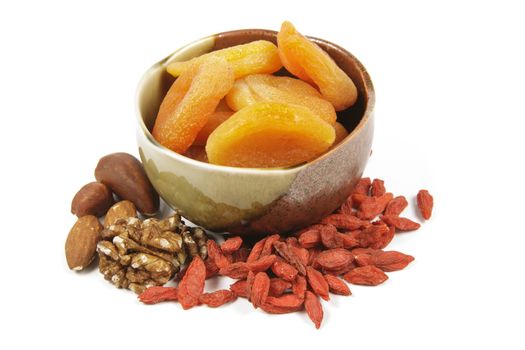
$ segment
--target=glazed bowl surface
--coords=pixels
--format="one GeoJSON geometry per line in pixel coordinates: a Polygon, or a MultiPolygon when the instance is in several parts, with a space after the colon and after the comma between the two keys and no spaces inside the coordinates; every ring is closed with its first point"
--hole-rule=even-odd
{"type": "Polygon", "coordinates": [[[230,232],[243,235],[258,235],[278,232],[283,233],[297,230],[318,221],[341,205],[362,175],[371,151],[373,132],[374,89],[366,69],[354,56],[342,48],[325,40],[309,37],[327,52],[334,60],[353,80],[358,90],[358,100],[352,107],[338,113],[338,120],[349,131],[349,135],[336,146],[313,161],[293,167],[280,169],[236,168],[205,163],[178,154],[160,145],[150,134],[162,99],[175,79],[166,72],[166,67],[170,62],[187,60],[208,52],[261,39],[276,42],[276,32],[270,30],[248,29],[221,33],[201,39],[182,47],[147,70],[139,84],[137,94],[138,127],[137,136],[139,152],[148,177],[159,194],[167,204],[193,223],[215,232],[230,232]]]}

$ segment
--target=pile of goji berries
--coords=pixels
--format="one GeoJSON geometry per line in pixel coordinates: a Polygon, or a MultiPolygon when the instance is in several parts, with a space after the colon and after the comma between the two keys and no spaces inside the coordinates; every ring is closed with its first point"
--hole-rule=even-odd
{"type": "MultiPolygon", "coordinates": [[[[393,197],[392,193],[386,192],[383,180],[362,178],[355,187],[354,191],[342,205],[337,212],[326,217],[320,223],[308,227],[291,236],[285,237],[275,234],[266,237],[250,246],[239,237],[230,237],[219,246],[214,240],[208,240],[208,258],[204,261],[198,256],[194,258],[186,270],[177,287],[151,287],[138,297],[144,304],[152,304],[164,301],[178,301],[184,309],[203,304],[212,307],[217,307],[241,297],[249,300],[254,306],[272,314],[279,314],[305,310],[318,329],[322,321],[323,313],[320,298],[329,301],[329,294],[352,295],[345,281],[352,284],[375,286],[389,279],[385,273],[402,269],[415,259],[411,256],[395,251],[382,250],[392,241],[396,231],[409,231],[418,229],[420,224],[399,215],[409,204],[404,196],[393,197]],[[217,275],[225,276],[238,280],[227,290],[219,290],[209,293],[204,293],[205,280],[217,275]]],[[[426,220],[430,218],[434,200],[427,190],[420,190],[417,196],[417,204],[422,217],[426,220]]]]}

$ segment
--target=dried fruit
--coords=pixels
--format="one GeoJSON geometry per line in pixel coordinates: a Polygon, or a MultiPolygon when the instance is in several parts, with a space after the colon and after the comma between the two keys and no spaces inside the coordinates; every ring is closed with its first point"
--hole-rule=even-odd
{"type": "Polygon", "coordinates": [[[220,101],[233,86],[234,76],[231,66],[223,57],[211,56],[201,60],[198,64],[190,65],[172,85],[162,101],[152,132],[155,139],[164,146],[182,155],[193,143],[200,131],[206,124],[220,101]]]}
{"type": "Polygon", "coordinates": [[[336,227],[330,224],[325,224],[320,230],[320,235],[323,246],[329,249],[338,248],[342,248],[344,244],[342,237],[340,237],[336,227]]]}
{"type": "Polygon", "coordinates": [[[137,211],[135,206],[132,201],[127,200],[123,200],[118,202],[109,208],[105,216],[104,221],[104,227],[108,228],[116,223],[120,218],[125,220],[130,217],[137,217],[137,211]]]}
{"type": "Polygon", "coordinates": [[[224,268],[230,265],[230,261],[226,258],[220,249],[216,242],[211,239],[207,241],[207,245],[209,257],[213,260],[216,266],[220,269],[224,268]]]}
{"type": "Polygon", "coordinates": [[[303,106],[274,103],[257,103],[241,109],[219,126],[210,136],[206,145],[206,149],[210,163],[214,164],[243,167],[254,167],[261,168],[293,166],[313,159],[326,151],[335,140],[335,133],[332,126],[303,106]]]}
{"type": "Polygon", "coordinates": [[[418,192],[417,197],[417,204],[420,212],[423,218],[426,220],[430,219],[432,213],[433,205],[433,198],[428,191],[423,189],[418,192]]]}
{"type": "Polygon", "coordinates": [[[334,270],[342,268],[353,262],[354,256],[352,253],[345,249],[340,248],[338,249],[331,249],[320,252],[317,256],[315,260],[315,264],[319,265],[322,269],[334,270]]]}
{"type": "Polygon", "coordinates": [[[277,314],[281,314],[293,312],[301,310],[303,306],[304,299],[298,297],[293,294],[285,294],[279,297],[274,297],[268,296],[265,303],[259,307],[263,310],[268,313],[277,314]]]}
{"type": "Polygon", "coordinates": [[[347,296],[352,294],[347,284],[337,277],[332,275],[324,275],[324,277],[329,287],[329,291],[334,294],[343,295],[347,296]]]}
{"type": "Polygon", "coordinates": [[[258,260],[264,248],[266,242],[266,238],[259,240],[254,246],[253,246],[247,259],[246,262],[250,263],[251,262],[258,260]]]}
{"type": "Polygon", "coordinates": [[[395,251],[381,251],[378,254],[370,255],[371,259],[371,264],[379,268],[384,271],[388,272],[400,270],[404,268],[411,262],[414,260],[414,257],[395,251]]]}
{"type": "Polygon", "coordinates": [[[368,196],[370,187],[371,185],[371,179],[367,177],[365,178],[361,178],[357,183],[354,188],[353,194],[360,194],[366,196],[368,196]]]}
{"type": "Polygon", "coordinates": [[[297,275],[299,273],[298,272],[294,267],[287,263],[281,260],[276,260],[272,266],[271,268],[273,272],[276,276],[288,281],[293,281],[297,275]]]}
{"type": "Polygon", "coordinates": [[[309,265],[307,268],[307,277],[308,283],[312,289],[314,293],[318,295],[325,300],[329,300],[329,289],[328,284],[321,273],[309,265]]]}
{"type": "Polygon", "coordinates": [[[272,278],[271,277],[270,282],[269,296],[277,297],[282,295],[285,291],[291,288],[292,288],[292,283],[288,281],[284,280],[280,278],[272,278]]]}
{"type": "Polygon", "coordinates": [[[285,243],[277,241],[273,245],[275,249],[280,256],[297,270],[300,274],[305,275],[306,273],[304,262],[301,258],[298,257],[292,249],[292,247],[285,243]]]}
{"type": "Polygon", "coordinates": [[[388,204],[384,212],[384,215],[391,216],[399,216],[406,207],[408,206],[408,202],[404,196],[398,196],[394,198],[388,203],[388,204]]]}
{"type": "Polygon", "coordinates": [[[200,64],[203,60],[207,60],[210,56],[223,58],[231,65],[236,79],[250,74],[265,73],[272,73],[277,71],[282,67],[276,47],[273,43],[263,40],[258,40],[246,44],[234,46],[208,53],[188,61],[182,62],[173,62],[168,65],[167,70],[171,75],[177,77],[189,70],[191,66],[200,64]]]}
{"type": "Polygon", "coordinates": [[[248,266],[247,263],[243,262],[238,262],[230,264],[228,266],[221,268],[220,267],[219,273],[224,276],[227,276],[233,279],[245,279],[247,276],[249,271],[250,271],[248,266]]]}
{"type": "Polygon", "coordinates": [[[266,273],[262,272],[258,272],[255,276],[253,283],[251,288],[250,299],[254,307],[256,308],[260,306],[265,303],[268,296],[269,291],[270,287],[270,279],[266,273]]]}
{"type": "Polygon", "coordinates": [[[336,146],[348,136],[348,134],[349,134],[347,130],[341,123],[337,122],[333,125],[334,127],[335,135],[335,139],[333,144],[332,144],[331,148],[333,148],[336,146]]]}
{"type": "Polygon", "coordinates": [[[247,281],[245,280],[240,280],[230,285],[230,290],[238,297],[248,298],[249,296],[247,289],[247,281]]]}
{"type": "Polygon", "coordinates": [[[388,279],[388,276],[380,269],[371,265],[367,265],[369,266],[358,267],[346,273],[343,277],[347,282],[358,285],[366,285],[373,286],[378,285],[382,283],[388,279]]]}
{"type": "Polygon", "coordinates": [[[329,124],[334,125],[337,117],[334,108],[331,103],[322,98],[320,93],[309,84],[297,79],[281,76],[275,76],[267,74],[257,74],[255,75],[250,75],[236,81],[232,89],[226,97],[229,107],[236,111],[258,102],[272,102],[301,105],[306,107],[329,124]]]}
{"type": "Polygon", "coordinates": [[[188,309],[197,305],[204,289],[206,273],[206,268],[202,259],[198,256],[195,256],[189,266],[185,274],[178,286],[178,298],[183,309],[188,309]]]}
{"type": "Polygon", "coordinates": [[[272,254],[270,255],[264,256],[259,259],[256,261],[248,263],[248,267],[250,271],[257,272],[265,271],[269,269],[273,264],[276,260],[277,256],[272,254]]]}
{"type": "Polygon", "coordinates": [[[232,254],[240,248],[242,244],[242,238],[238,236],[229,238],[224,242],[220,245],[221,251],[225,254],[232,254]]]}
{"type": "Polygon", "coordinates": [[[237,298],[234,292],[230,290],[218,290],[216,291],[202,294],[199,299],[199,302],[213,308],[221,306],[225,304],[233,301],[237,298]]]}
{"type": "Polygon", "coordinates": [[[323,97],[332,103],[336,111],[341,111],[353,105],[357,98],[357,89],[352,81],[345,72],[341,70],[329,55],[314,43],[299,33],[290,22],[284,22],[277,36],[279,54],[284,67],[291,73],[308,82],[314,82],[318,87],[323,97]]]}
{"type": "Polygon", "coordinates": [[[95,170],[95,176],[98,181],[106,185],[117,195],[121,198],[133,202],[137,209],[143,214],[149,216],[155,215],[159,208],[159,196],[151,184],[147,177],[141,162],[131,155],[126,153],[113,153],[100,159],[95,170]]]}
{"type": "Polygon", "coordinates": [[[212,259],[208,257],[204,262],[206,267],[206,279],[208,279],[217,275],[219,271],[219,269],[215,263],[216,262],[212,259]]]}
{"type": "Polygon", "coordinates": [[[107,186],[98,182],[92,182],[83,186],[74,197],[71,204],[71,213],[77,215],[78,218],[88,215],[92,215],[99,217],[105,214],[108,209],[114,202],[113,195],[107,186]]]}
{"type": "Polygon", "coordinates": [[[374,197],[379,197],[386,193],[385,187],[384,185],[384,181],[380,179],[374,179],[372,182],[370,189],[371,195],[374,197]]]}
{"type": "Polygon", "coordinates": [[[281,237],[280,236],[279,234],[274,234],[267,237],[266,238],[262,249],[260,255],[262,257],[272,254],[272,252],[274,249],[273,244],[278,241],[279,241],[281,237]]]}
{"type": "Polygon", "coordinates": [[[369,222],[362,220],[352,215],[340,214],[332,214],[324,218],[323,218],[321,222],[326,225],[332,225],[336,227],[334,228],[345,230],[355,230],[367,227],[371,224],[369,222]]]}
{"type": "Polygon", "coordinates": [[[208,138],[211,133],[221,124],[226,120],[233,115],[234,111],[214,111],[208,118],[206,123],[198,133],[194,141],[193,146],[205,146],[208,138]]]}
{"type": "Polygon", "coordinates": [[[306,295],[304,305],[306,311],[309,317],[312,321],[317,329],[319,329],[323,318],[323,309],[318,297],[313,293],[309,291],[306,291],[306,295]]]}
{"type": "Polygon", "coordinates": [[[305,277],[300,275],[297,275],[295,279],[292,283],[292,290],[293,294],[300,298],[304,299],[306,291],[307,291],[307,281],[305,277]]]}
{"type": "Polygon", "coordinates": [[[168,287],[154,286],[146,289],[145,291],[138,295],[138,299],[143,303],[148,305],[168,301],[178,301],[178,289],[174,287],[168,287]]]}
{"type": "Polygon", "coordinates": [[[394,226],[397,229],[403,231],[407,231],[416,230],[420,228],[420,224],[411,220],[407,218],[397,216],[393,216],[385,215],[381,218],[386,224],[394,226]]]}
{"type": "MultiPolygon", "coordinates": [[[[298,240],[301,246],[308,249],[308,248],[312,248],[320,244],[321,242],[321,238],[320,231],[318,228],[314,227],[310,227],[304,231],[299,235],[299,239],[298,240]]],[[[313,225],[316,226],[318,225],[313,225]]]]}
{"type": "Polygon", "coordinates": [[[389,240],[391,235],[389,227],[382,223],[372,225],[358,233],[357,238],[359,241],[359,245],[364,248],[369,248],[380,249],[385,247],[389,240]]]}
{"type": "Polygon", "coordinates": [[[357,214],[359,218],[363,219],[370,220],[374,218],[383,212],[388,204],[393,198],[392,193],[386,193],[378,197],[368,197],[363,201],[359,207],[359,210],[357,214]]]}
{"type": "Polygon", "coordinates": [[[100,233],[102,229],[102,225],[98,221],[97,217],[91,215],[87,215],[80,218],[75,222],[68,235],[65,245],[65,253],[67,262],[70,269],[76,271],[80,271],[89,265],[94,259],[96,251],[97,243],[100,239],[100,233]]]}

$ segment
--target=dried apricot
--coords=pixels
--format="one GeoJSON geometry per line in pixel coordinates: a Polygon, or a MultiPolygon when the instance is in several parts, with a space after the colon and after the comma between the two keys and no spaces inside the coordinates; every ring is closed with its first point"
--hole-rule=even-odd
{"type": "Polygon", "coordinates": [[[237,111],[249,105],[259,102],[275,102],[301,105],[306,107],[324,120],[332,125],[336,122],[337,115],[331,103],[324,99],[318,91],[310,85],[298,79],[281,76],[275,76],[267,74],[258,74],[254,75],[250,75],[236,81],[232,89],[225,98],[230,108],[237,111]]]}
{"type": "Polygon", "coordinates": [[[349,134],[345,127],[341,124],[342,123],[337,122],[332,126],[334,126],[335,134],[335,139],[333,144],[332,147],[333,148],[338,145],[341,141],[345,139],[348,134],[349,134]]]}
{"type": "Polygon", "coordinates": [[[195,139],[193,145],[198,146],[205,146],[208,138],[211,133],[221,124],[231,116],[235,112],[221,111],[215,111],[209,116],[208,120],[201,130],[200,130],[195,139]]]}
{"type": "Polygon", "coordinates": [[[205,60],[209,57],[220,57],[226,59],[232,66],[236,79],[250,74],[263,73],[272,73],[278,71],[282,66],[277,48],[273,43],[265,40],[261,40],[251,42],[246,44],[234,46],[211,52],[184,62],[173,62],[168,65],[167,70],[173,77],[178,77],[191,68],[192,64],[199,64],[201,60],[205,60]]]}
{"type": "Polygon", "coordinates": [[[296,165],[313,159],[326,151],[334,141],[335,135],[333,127],[314,114],[306,107],[276,103],[256,103],[237,112],[222,124],[209,136],[206,149],[210,163],[231,166],[268,168],[273,167],[286,167],[296,165]]]}
{"type": "Polygon", "coordinates": [[[212,56],[203,60],[197,65],[193,65],[173,83],[161,104],[153,129],[152,133],[156,140],[164,146],[178,153],[182,154],[191,146],[199,132],[207,123],[210,115],[214,112],[218,104],[231,88],[234,82],[234,76],[231,67],[224,58],[212,56]]]}
{"type": "Polygon", "coordinates": [[[308,82],[313,82],[316,84],[324,98],[332,103],[336,111],[343,110],[353,105],[357,98],[357,90],[354,84],[348,75],[340,69],[330,56],[317,45],[299,33],[290,22],[285,21],[282,25],[281,29],[277,36],[279,53],[282,63],[289,72],[308,82]]]}

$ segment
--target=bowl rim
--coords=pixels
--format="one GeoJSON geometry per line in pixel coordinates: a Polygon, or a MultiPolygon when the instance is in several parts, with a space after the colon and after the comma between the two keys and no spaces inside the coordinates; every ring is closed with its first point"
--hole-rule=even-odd
{"type": "Polygon", "coordinates": [[[309,162],[286,168],[252,168],[236,167],[212,164],[192,159],[169,149],[157,142],[145,124],[144,119],[141,113],[140,102],[140,95],[146,80],[155,72],[179,52],[212,40],[219,36],[233,33],[258,31],[269,33],[277,33],[276,31],[265,29],[239,29],[219,33],[200,38],[180,47],[161,60],[151,66],[142,76],[138,83],[135,95],[135,102],[136,116],[140,130],[147,141],[160,152],[169,157],[175,158],[177,161],[208,170],[230,173],[246,174],[269,175],[287,174],[296,173],[307,167],[315,164],[323,160],[356,136],[369,120],[375,104],[375,90],[369,74],[363,64],[352,54],[342,47],[326,40],[316,37],[306,36],[314,42],[321,42],[325,45],[330,46],[348,56],[355,62],[358,69],[363,75],[365,88],[368,92],[368,97],[365,102],[366,106],[360,121],[352,131],[335,147],[331,149],[309,162]]]}

